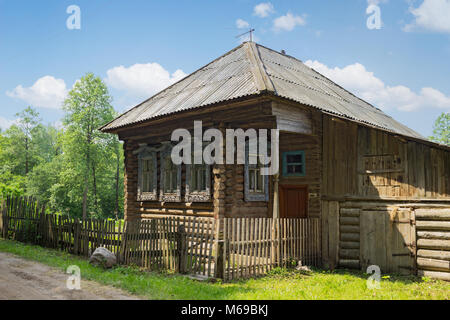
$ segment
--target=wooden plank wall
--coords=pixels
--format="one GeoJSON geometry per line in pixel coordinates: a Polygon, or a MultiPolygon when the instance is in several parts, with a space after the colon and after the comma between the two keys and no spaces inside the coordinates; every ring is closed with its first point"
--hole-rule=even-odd
{"type": "Polygon", "coordinates": [[[450,199],[450,151],[417,142],[404,139],[383,131],[359,125],[324,115],[323,120],[323,159],[322,192],[325,196],[338,198],[344,196],[367,198],[385,198],[450,199]]]}
{"type": "Polygon", "coordinates": [[[280,132],[280,174],[282,171],[282,156],[283,152],[301,150],[305,152],[305,158],[306,162],[305,167],[305,176],[301,177],[284,177],[281,173],[279,181],[279,185],[306,185],[308,189],[308,217],[320,217],[321,173],[321,158],[320,137],[294,133],[280,132]]]}
{"type": "Polygon", "coordinates": [[[322,195],[330,196],[354,195],[358,194],[358,189],[356,177],[357,159],[357,147],[358,143],[357,136],[357,125],[353,122],[339,120],[325,115],[323,117],[323,140],[322,152],[323,160],[322,183],[322,195]]]}

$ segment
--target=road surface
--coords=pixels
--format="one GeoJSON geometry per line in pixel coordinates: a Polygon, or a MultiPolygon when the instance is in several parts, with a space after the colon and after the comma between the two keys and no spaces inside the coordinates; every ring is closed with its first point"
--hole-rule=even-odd
{"type": "Polygon", "coordinates": [[[63,300],[116,300],[139,299],[117,288],[101,285],[95,282],[81,280],[81,290],[71,290],[67,289],[66,284],[69,275],[57,269],[35,262],[23,259],[7,253],[0,252],[0,300],[34,300],[39,299],[46,300],[50,299],[63,300]]]}

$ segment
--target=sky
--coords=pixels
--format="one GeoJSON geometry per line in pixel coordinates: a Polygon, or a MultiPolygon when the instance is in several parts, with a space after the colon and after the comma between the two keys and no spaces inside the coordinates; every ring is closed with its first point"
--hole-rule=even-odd
{"type": "Polygon", "coordinates": [[[123,112],[239,45],[246,37],[236,37],[250,28],[255,28],[253,40],[276,51],[284,50],[355,94],[426,137],[431,135],[434,121],[443,112],[450,112],[450,0],[323,0],[267,1],[233,0],[220,1],[206,0],[187,1],[117,0],[43,0],[39,1],[11,0],[0,0],[0,128],[5,129],[16,121],[15,114],[30,106],[36,108],[45,123],[58,125],[64,113],[61,109],[62,103],[75,82],[89,71],[103,79],[110,91],[115,110],[123,112]]]}

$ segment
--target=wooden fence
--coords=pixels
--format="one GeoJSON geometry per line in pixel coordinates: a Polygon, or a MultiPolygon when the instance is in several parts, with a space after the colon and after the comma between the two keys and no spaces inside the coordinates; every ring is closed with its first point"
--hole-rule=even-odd
{"type": "Polygon", "coordinates": [[[195,217],[166,217],[124,222],[120,221],[91,219],[83,220],[45,213],[45,208],[30,198],[8,198],[1,202],[0,233],[3,238],[26,242],[57,249],[87,257],[98,247],[105,247],[114,253],[118,259],[118,263],[126,265],[134,265],[151,270],[169,270],[180,273],[199,276],[205,278],[214,277],[230,280],[257,276],[265,274],[273,268],[279,266],[285,267],[294,266],[300,261],[305,265],[321,266],[320,219],[229,218],[219,219],[195,217]]]}
{"type": "Polygon", "coordinates": [[[40,205],[34,199],[27,197],[19,198],[9,197],[2,202],[0,233],[3,238],[40,245],[46,247],[58,249],[74,254],[88,257],[98,247],[104,247],[111,251],[119,257],[120,253],[124,227],[124,223],[120,221],[92,219],[82,220],[59,215],[45,213],[45,207],[40,205]]]}
{"type": "Polygon", "coordinates": [[[246,278],[263,275],[275,267],[296,267],[300,261],[301,265],[316,266],[321,266],[320,219],[282,219],[260,218],[226,218],[221,221],[223,225],[223,236],[220,247],[223,252],[223,265],[219,266],[224,270],[219,274],[226,280],[241,278],[246,278]]]}
{"type": "Polygon", "coordinates": [[[166,217],[147,220],[138,220],[134,222],[127,222],[126,225],[122,244],[123,264],[134,264],[148,269],[171,270],[181,273],[210,277],[214,277],[214,261],[213,248],[215,243],[216,233],[216,220],[212,218],[172,217],[166,217]]]}

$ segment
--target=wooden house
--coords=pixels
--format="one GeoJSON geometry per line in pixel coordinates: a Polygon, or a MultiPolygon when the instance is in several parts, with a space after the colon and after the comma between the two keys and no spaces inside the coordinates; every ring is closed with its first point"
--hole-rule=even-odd
{"type": "MultiPolygon", "coordinates": [[[[363,268],[376,262],[385,272],[417,269],[417,240],[419,220],[439,222],[433,232],[438,231],[442,235],[425,235],[425,240],[442,241],[425,249],[424,258],[449,262],[450,170],[450,147],[431,142],[370,104],[360,99],[295,58],[251,42],[246,42],[121,115],[100,129],[104,132],[117,134],[124,143],[125,159],[125,217],[129,220],[170,215],[184,215],[208,217],[251,217],[320,218],[322,222],[322,254],[324,265],[363,268]],[[197,120],[202,120],[203,129],[216,128],[223,132],[227,129],[279,129],[279,174],[266,177],[259,182],[252,173],[260,167],[234,164],[194,165],[175,165],[170,161],[171,133],[180,127],[192,130],[197,120]]],[[[439,268],[430,267],[427,272],[442,272],[439,268]]]]}

